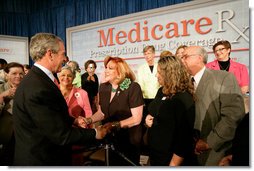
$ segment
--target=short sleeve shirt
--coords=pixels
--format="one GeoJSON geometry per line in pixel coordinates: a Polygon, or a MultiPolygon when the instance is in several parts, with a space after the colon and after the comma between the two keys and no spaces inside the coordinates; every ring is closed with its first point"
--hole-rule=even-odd
{"type": "Polygon", "coordinates": [[[128,89],[122,90],[118,87],[116,93],[111,102],[110,101],[111,91],[112,87],[110,83],[106,82],[101,84],[99,90],[99,103],[101,107],[102,112],[105,114],[105,119],[108,119],[108,121],[118,121],[126,119],[132,116],[131,112],[131,108],[134,108],[144,104],[142,92],[140,87],[138,83],[134,82],[131,83],[128,89]]]}

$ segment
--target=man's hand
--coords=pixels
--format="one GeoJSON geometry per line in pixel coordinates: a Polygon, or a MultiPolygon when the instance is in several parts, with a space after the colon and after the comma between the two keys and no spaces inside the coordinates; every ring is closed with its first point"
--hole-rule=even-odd
{"type": "Polygon", "coordinates": [[[219,166],[230,166],[232,161],[232,155],[228,155],[228,156],[223,157],[219,163],[219,166]]]}
{"type": "Polygon", "coordinates": [[[96,139],[103,139],[106,135],[108,132],[108,130],[102,126],[101,125],[95,128],[96,130],[96,139]]]}
{"type": "Polygon", "coordinates": [[[113,122],[109,122],[103,125],[104,128],[107,129],[108,133],[109,133],[114,129],[119,130],[120,128],[120,122],[119,121],[115,121],[113,122]]]}
{"type": "Polygon", "coordinates": [[[85,121],[85,118],[81,116],[79,116],[79,117],[75,119],[74,124],[75,125],[79,127],[86,128],[88,128],[88,126],[85,121]]]}
{"type": "Polygon", "coordinates": [[[195,149],[195,154],[198,154],[196,155],[203,153],[201,152],[205,151],[209,150],[210,147],[209,146],[204,140],[200,139],[199,139],[196,144],[195,149]]]}
{"type": "Polygon", "coordinates": [[[109,122],[105,124],[104,123],[103,128],[105,128],[109,134],[113,128],[112,124],[113,123],[109,122]]]}

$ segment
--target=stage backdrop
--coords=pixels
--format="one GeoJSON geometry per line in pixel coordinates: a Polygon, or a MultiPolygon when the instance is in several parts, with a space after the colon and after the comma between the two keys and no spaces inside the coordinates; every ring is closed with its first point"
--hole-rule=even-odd
{"type": "Polygon", "coordinates": [[[83,72],[84,64],[89,59],[95,60],[98,64],[97,73],[99,75],[104,71],[103,60],[106,55],[124,57],[136,74],[139,65],[145,62],[142,50],[147,45],[154,45],[156,49],[156,57],[164,50],[168,50],[175,53],[176,48],[180,45],[185,45],[189,46],[194,45],[203,46],[209,53],[209,62],[215,58],[211,47],[217,42],[221,40],[227,40],[231,42],[232,48],[231,58],[236,61],[245,64],[249,68],[249,13],[248,0],[197,0],[189,2],[170,6],[133,14],[114,18],[93,23],[67,28],[67,53],[70,59],[78,62],[83,72]]]}
{"type": "Polygon", "coordinates": [[[26,37],[8,36],[0,35],[0,58],[6,59],[5,60],[9,63],[10,62],[18,62],[21,64],[29,64],[28,44],[28,38],[26,37]]]}

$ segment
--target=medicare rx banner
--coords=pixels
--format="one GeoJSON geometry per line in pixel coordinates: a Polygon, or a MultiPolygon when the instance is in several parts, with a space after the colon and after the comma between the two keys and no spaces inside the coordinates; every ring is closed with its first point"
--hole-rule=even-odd
{"type": "Polygon", "coordinates": [[[147,11],[119,17],[79,26],[73,27],[67,29],[67,53],[70,59],[77,61],[82,69],[87,60],[91,59],[96,61],[98,65],[97,72],[99,74],[104,71],[103,60],[107,55],[125,58],[135,72],[137,71],[139,65],[145,62],[143,54],[143,48],[148,45],[154,45],[156,49],[156,57],[164,50],[168,50],[174,53],[177,47],[181,45],[194,46],[202,46],[209,52],[209,62],[215,58],[211,47],[217,42],[221,40],[228,40],[232,46],[231,59],[249,66],[249,13],[248,0],[197,0],[186,3],[179,4],[147,11]]]}
{"type": "Polygon", "coordinates": [[[8,63],[13,62],[18,62],[21,64],[29,64],[28,44],[28,38],[26,37],[8,36],[0,35],[0,58],[1,58],[5,59],[8,63]]]}

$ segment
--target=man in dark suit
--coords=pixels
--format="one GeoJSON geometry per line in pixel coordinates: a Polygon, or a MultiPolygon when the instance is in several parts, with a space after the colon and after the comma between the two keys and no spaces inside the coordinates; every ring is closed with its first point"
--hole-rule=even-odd
{"type": "Polygon", "coordinates": [[[33,67],[20,84],[15,94],[13,112],[15,136],[16,140],[15,149],[14,165],[33,165],[44,166],[55,165],[59,166],[64,165],[71,165],[71,145],[76,144],[81,144],[92,143],[96,139],[102,139],[106,134],[106,129],[102,127],[98,127],[95,129],[85,129],[78,127],[73,127],[73,123],[78,126],[82,124],[83,120],[79,118],[75,120],[69,116],[66,102],[59,89],[55,83],[53,74],[59,72],[66,59],[65,56],[65,49],[63,41],[58,37],[52,34],[46,33],[39,33],[31,38],[30,47],[30,54],[35,63],[33,67]]]}
{"type": "Polygon", "coordinates": [[[204,48],[197,46],[192,46],[185,49],[182,60],[185,65],[194,79],[195,94],[197,98],[195,106],[196,106],[196,115],[194,128],[197,130],[195,153],[196,152],[199,165],[214,166],[218,165],[220,160],[225,156],[225,152],[231,147],[237,125],[244,115],[244,104],[242,95],[236,79],[233,74],[223,71],[210,70],[204,67],[207,61],[207,53],[204,48]]]}

